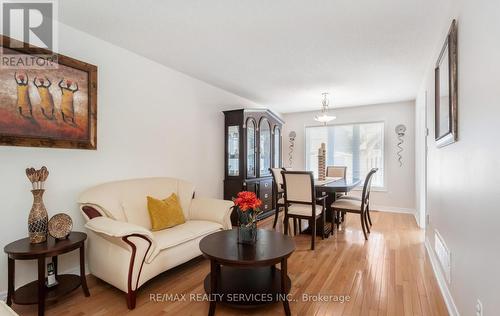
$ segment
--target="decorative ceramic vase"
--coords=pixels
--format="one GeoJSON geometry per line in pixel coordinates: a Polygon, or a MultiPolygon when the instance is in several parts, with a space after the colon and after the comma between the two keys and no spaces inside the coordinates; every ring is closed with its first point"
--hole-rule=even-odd
{"type": "Polygon", "coordinates": [[[253,222],[253,223],[245,225],[240,224],[238,227],[238,243],[245,244],[255,244],[257,239],[257,227],[256,222],[253,222]]]}
{"type": "Polygon", "coordinates": [[[34,244],[41,243],[45,242],[47,238],[48,224],[48,214],[43,202],[43,195],[45,190],[41,189],[36,189],[31,191],[34,198],[33,205],[30,212],[28,220],[28,227],[30,242],[34,244]]]}

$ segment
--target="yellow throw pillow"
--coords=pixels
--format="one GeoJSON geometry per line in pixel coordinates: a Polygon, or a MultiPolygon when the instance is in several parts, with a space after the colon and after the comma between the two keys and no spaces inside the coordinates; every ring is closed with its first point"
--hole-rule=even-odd
{"type": "Polygon", "coordinates": [[[174,192],[171,196],[163,200],[156,199],[147,195],[148,212],[150,216],[152,227],[152,231],[156,231],[164,229],[173,227],[177,225],[185,223],[185,218],[180,204],[177,196],[174,192]]]}

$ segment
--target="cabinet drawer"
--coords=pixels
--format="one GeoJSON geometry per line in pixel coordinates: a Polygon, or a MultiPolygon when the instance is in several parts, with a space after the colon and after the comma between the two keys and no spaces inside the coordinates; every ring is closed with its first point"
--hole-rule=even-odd
{"type": "Polygon", "coordinates": [[[262,201],[261,210],[265,212],[271,210],[273,208],[272,199],[273,198],[268,198],[266,199],[261,199],[262,201]]]}
{"type": "Polygon", "coordinates": [[[259,194],[258,189],[258,184],[257,182],[253,182],[247,181],[243,187],[243,191],[244,190],[248,191],[253,192],[258,195],[259,194]]]}
{"type": "Polygon", "coordinates": [[[272,186],[272,180],[261,180],[259,186],[259,198],[262,199],[272,198],[272,191],[273,193],[272,186]]]}
{"type": "Polygon", "coordinates": [[[270,179],[268,180],[264,180],[260,181],[261,187],[261,189],[272,190],[272,182],[274,182],[270,179]]]}
{"type": "Polygon", "coordinates": [[[259,198],[262,200],[268,200],[266,199],[272,200],[272,190],[270,191],[265,191],[261,190],[259,194],[259,198]]]}

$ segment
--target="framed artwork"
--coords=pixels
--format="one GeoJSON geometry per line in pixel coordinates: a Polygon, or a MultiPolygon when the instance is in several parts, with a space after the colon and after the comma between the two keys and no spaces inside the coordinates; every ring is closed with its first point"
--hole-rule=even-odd
{"type": "Polygon", "coordinates": [[[442,147],[448,145],[457,141],[458,121],[457,115],[458,99],[458,83],[457,72],[458,68],[457,51],[457,23],[454,19],[437,62],[435,70],[435,139],[437,147],[442,147]]]}
{"type": "Polygon", "coordinates": [[[2,39],[0,46],[3,64],[5,56],[15,56],[21,60],[27,60],[36,54],[54,55],[54,62],[57,67],[18,67],[1,67],[0,72],[0,145],[15,146],[42,147],[84,149],[97,149],[97,67],[93,65],[62,55],[53,53],[40,48],[27,47],[27,45],[10,45],[12,41],[19,42],[8,37],[0,35],[2,39]],[[13,46],[21,46],[21,48],[10,48],[13,46]]]}

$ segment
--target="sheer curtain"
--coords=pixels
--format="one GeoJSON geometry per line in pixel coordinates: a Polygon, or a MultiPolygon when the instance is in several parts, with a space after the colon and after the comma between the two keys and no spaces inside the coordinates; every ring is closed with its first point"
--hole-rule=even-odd
{"type": "Polygon", "coordinates": [[[372,123],[364,123],[315,127],[306,127],[306,166],[307,170],[313,171],[317,177],[317,157],[318,149],[323,141],[327,147],[327,165],[334,165],[347,166],[347,177],[353,177],[363,179],[371,168],[379,168],[373,179],[372,186],[381,188],[384,187],[384,122],[376,122],[372,123]]]}

